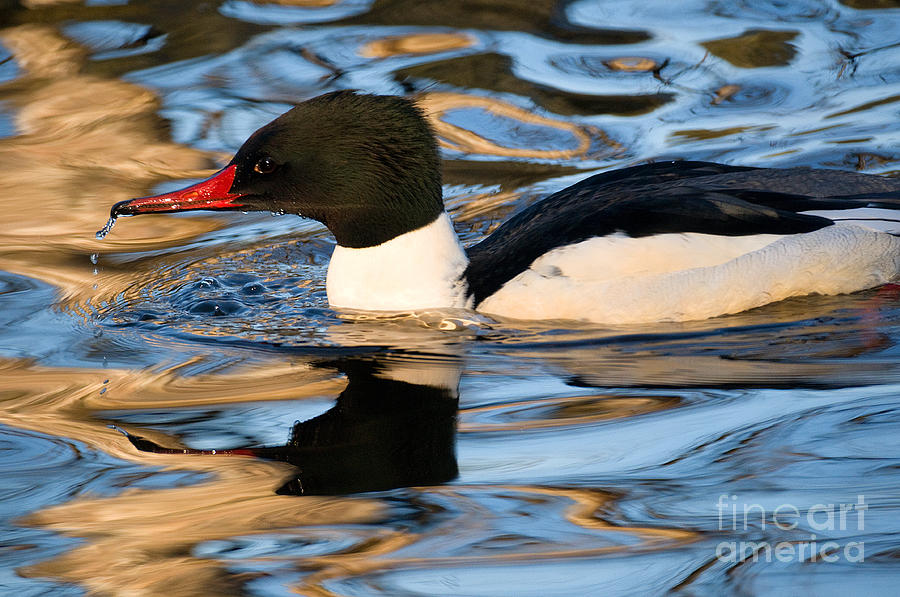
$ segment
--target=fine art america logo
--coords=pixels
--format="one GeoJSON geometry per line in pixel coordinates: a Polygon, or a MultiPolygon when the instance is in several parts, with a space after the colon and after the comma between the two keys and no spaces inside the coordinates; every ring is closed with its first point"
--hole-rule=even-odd
{"type": "Polygon", "coordinates": [[[739,562],[747,560],[771,562],[776,561],[785,562],[822,560],[828,562],[846,561],[855,563],[864,561],[864,541],[839,542],[831,539],[823,540],[816,532],[829,536],[835,531],[864,531],[865,513],[868,508],[864,495],[857,495],[857,503],[825,504],[816,504],[803,511],[792,504],[782,504],[769,511],[759,504],[739,504],[737,495],[721,494],[716,505],[718,513],[718,530],[723,531],[764,531],[768,525],[774,525],[776,531],[792,532],[792,539],[775,542],[763,541],[721,541],[716,548],[716,559],[727,562],[739,562]],[[803,535],[796,537],[798,527],[803,535]]]}

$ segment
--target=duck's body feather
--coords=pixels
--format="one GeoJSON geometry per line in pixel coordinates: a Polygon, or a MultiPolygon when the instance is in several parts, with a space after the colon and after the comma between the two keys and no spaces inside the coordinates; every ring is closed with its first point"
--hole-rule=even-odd
{"type": "Polygon", "coordinates": [[[695,319],[730,313],[800,294],[845,292],[864,289],[895,278],[899,273],[883,252],[896,242],[889,234],[900,231],[900,225],[891,220],[891,211],[900,207],[900,181],[838,171],[753,169],[701,162],[668,162],[619,170],[591,177],[519,212],[483,241],[469,248],[466,276],[478,310],[524,318],[572,318],[611,322],[695,319]],[[802,282],[787,283],[785,277],[795,275],[806,281],[809,272],[820,270],[840,277],[849,271],[852,282],[819,280],[805,290],[802,282]],[[859,232],[809,235],[837,224],[856,224],[859,232]],[[815,263],[800,258],[802,251],[814,251],[822,258],[815,263]],[[636,307],[644,300],[659,306],[636,307]],[[746,293],[746,301],[733,298],[740,292],[746,293]],[[668,295],[681,296],[676,306],[668,295]],[[885,232],[863,231],[861,226],[885,232]]]}
{"type": "Polygon", "coordinates": [[[489,314],[526,319],[578,319],[613,324],[625,324],[695,320],[739,312],[791,297],[812,294],[841,294],[878,286],[893,281],[900,272],[900,238],[858,226],[828,226],[814,232],[776,237],[771,243],[764,242],[773,237],[759,238],[765,246],[717,264],[613,278],[566,274],[566,266],[555,267],[554,260],[586,258],[586,263],[606,257],[591,240],[550,252],[480,303],[478,309],[489,314]]]}

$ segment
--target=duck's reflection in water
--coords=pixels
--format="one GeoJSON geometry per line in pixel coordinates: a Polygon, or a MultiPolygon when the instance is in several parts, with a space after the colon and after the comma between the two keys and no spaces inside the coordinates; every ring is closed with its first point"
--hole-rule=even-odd
{"type": "Polygon", "coordinates": [[[296,422],[286,445],[217,450],[203,450],[166,448],[141,436],[125,433],[135,447],[145,452],[220,455],[246,455],[289,463],[296,467],[295,473],[276,493],[292,495],[331,495],[385,490],[401,487],[437,485],[455,479],[458,474],[455,445],[460,365],[446,362],[428,369],[375,359],[353,358],[319,365],[336,368],[348,376],[348,384],[331,409],[309,420],[296,422]]]}

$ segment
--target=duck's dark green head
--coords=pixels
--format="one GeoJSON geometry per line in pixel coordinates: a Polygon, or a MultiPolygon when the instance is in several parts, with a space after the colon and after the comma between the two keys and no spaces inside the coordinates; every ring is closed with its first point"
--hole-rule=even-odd
{"type": "Polygon", "coordinates": [[[226,167],[208,180],[175,192],[124,201],[113,206],[111,216],[118,216],[196,210],[232,210],[294,213],[323,222],[331,231],[340,245],[357,248],[378,245],[394,237],[432,222],[442,211],[440,160],[435,138],[420,110],[408,99],[392,96],[363,95],[341,90],[305,101],[252,134],[226,167]]]}

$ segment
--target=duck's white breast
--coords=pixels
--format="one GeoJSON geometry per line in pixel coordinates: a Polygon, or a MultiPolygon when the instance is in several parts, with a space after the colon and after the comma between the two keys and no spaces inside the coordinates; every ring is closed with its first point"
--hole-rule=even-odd
{"type": "Polygon", "coordinates": [[[762,235],[743,237],[725,237],[697,234],[671,234],[635,239],[621,236],[593,239],[550,251],[478,305],[479,312],[525,319],[576,319],[615,324],[694,320],[735,313],[794,296],[813,294],[841,294],[873,287],[895,280],[900,272],[900,238],[859,226],[830,226],[810,233],[784,236],[762,235]]]}
{"type": "Polygon", "coordinates": [[[466,306],[466,287],[461,278],[468,262],[448,214],[442,213],[434,222],[373,247],[355,248],[336,246],[328,268],[326,286],[329,303],[333,307],[365,310],[398,311],[433,308],[466,306]]]}

